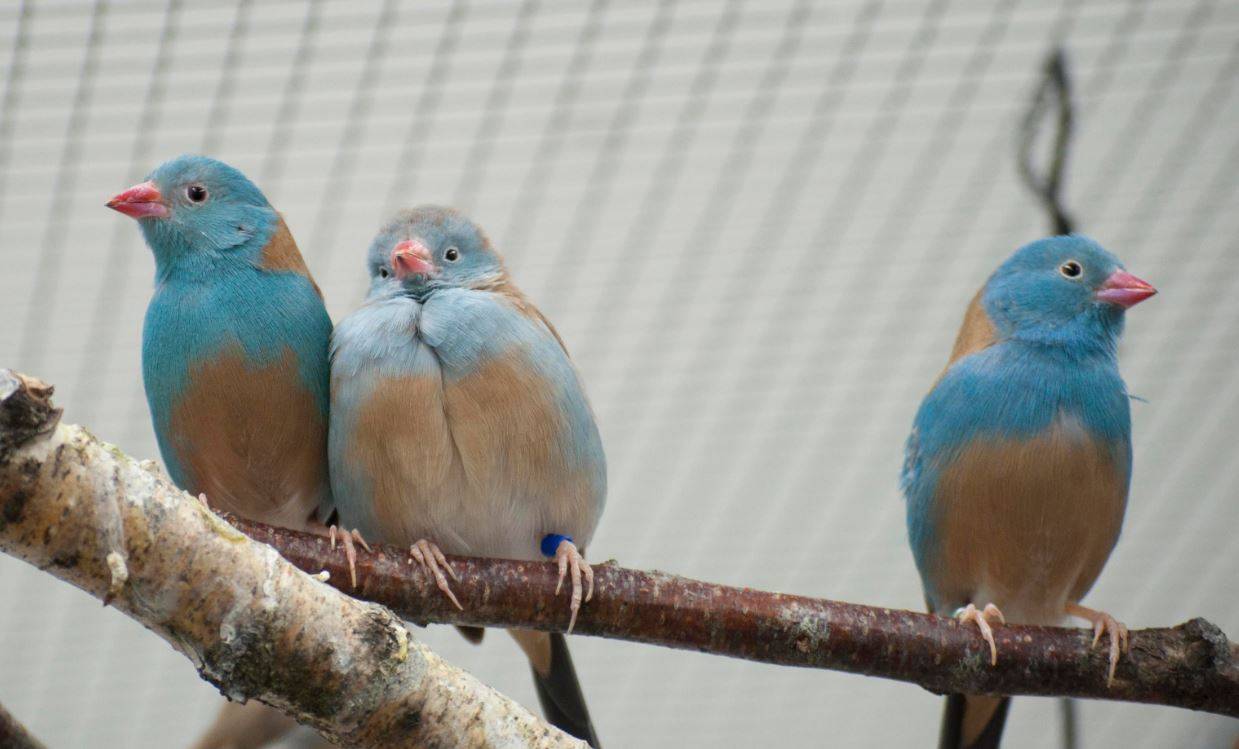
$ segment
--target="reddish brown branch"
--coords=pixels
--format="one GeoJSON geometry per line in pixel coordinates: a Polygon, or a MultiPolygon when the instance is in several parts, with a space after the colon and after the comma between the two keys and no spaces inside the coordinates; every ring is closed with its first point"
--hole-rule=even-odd
{"type": "MultiPolygon", "coordinates": [[[[784,665],[833,669],[915,683],[940,694],[954,692],[1078,697],[1164,704],[1239,717],[1239,653],[1218,627],[1199,617],[1176,627],[1132,631],[1130,653],[1121,659],[1113,685],[1106,685],[1107,660],[1102,648],[1091,650],[1089,630],[1014,626],[998,629],[999,664],[990,667],[987,648],[975,631],[931,615],[711,584],[658,572],[646,572],[597,564],[595,598],[582,608],[574,632],[784,665]]],[[[276,548],[295,565],[308,572],[329,571],[332,585],[356,596],[386,605],[410,621],[562,630],[568,625],[567,593],[555,597],[556,574],[551,563],[455,557],[450,560],[462,580],[453,586],[465,610],[457,610],[410,563],[404,550],[379,545],[372,554],[359,549],[358,590],[352,590],[341,550],[331,551],[326,539],[233,518],[232,523],[249,535],[276,548]]]]}

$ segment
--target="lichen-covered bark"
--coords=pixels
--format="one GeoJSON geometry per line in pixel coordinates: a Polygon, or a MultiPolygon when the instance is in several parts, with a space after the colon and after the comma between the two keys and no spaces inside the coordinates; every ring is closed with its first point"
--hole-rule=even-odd
{"type": "Polygon", "coordinates": [[[250,539],[156,473],[77,426],[54,426],[56,413],[47,401],[51,388],[0,372],[0,548],[110,603],[167,640],[194,663],[200,674],[232,699],[258,699],[281,709],[341,744],[362,747],[579,747],[585,745],[544,724],[521,707],[438,657],[414,639],[408,626],[382,607],[350,598],[298,571],[270,547],[250,539]]]}
{"type": "MultiPolygon", "coordinates": [[[[595,566],[595,598],[582,607],[574,632],[784,665],[833,669],[910,682],[936,692],[1066,696],[1163,704],[1239,716],[1239,653],[1216,626],[1200,618],[1172,627],[1131,631],[1131,652],[1122,657],[1113,684],[1108,686],[1106,648],[1090,649],[1091,630],[1014,626],[996,629],[999,663],[990,667],[988,650],[975,629],[931,615],[717,585],[658,572],[642,572],[607,563],[595,566]]],[[[412,621],[564,631],[569,620],[566,591],[555,597],[556,574],[551,563],[449,557],[461,580],[453,585],[464,610],[458,610],[409,561],[405,550],[377,545],[372,554],[359,549],[357,590],[351,588],[342,552],[315,536],[230,518],[249,535],[279,549],[284,556],[305,571],[327,570],[332,584],[359,597],[380,602],[412,621]]]]}

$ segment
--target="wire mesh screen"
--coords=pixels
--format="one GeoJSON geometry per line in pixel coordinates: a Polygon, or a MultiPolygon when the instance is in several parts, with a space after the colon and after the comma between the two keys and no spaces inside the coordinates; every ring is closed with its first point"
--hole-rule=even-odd
{"type": "MultiPolygon", "coordinates": [[[[902,608],[923,606],[896,485],[904,440],[918,402],[941,368],[968,299],[1002,257],[1049,227],[1043,210],[1018,180],[1015,143],[1046,52],[1061,42],[1068,54],[1078,111],[1065,197],[1080,230],[1097,237],[1163,293],[1131,314],[1120,356],[1134,403],[1135,473],[1124,537],[1088,600],[1138,627],[1203,615],[1239,636],[1236,438],[1239,426],[1239,4],[1227,0],[1123,2],[668,2],[604,1],[106,3],[43,1],[0,6],[0,363],[54,382],[67,417],[140,457],[158,457],[140,382],[140,330],[154,265],[135,226],[101,204],[173,154],[202,151],[241,167],[284,213],[337,320],[361,301],[366,244],[391,209],[430,201],[458,205],[488,229],[519,283],[557,325],[585,378],[608,452],[611,492],[590,556],[717,581],[902,608]]],[[[828,672],[796,670],[588,638],[574,638],[575,659],[601,735],[610,746],[928,745],[936,735],[940,700],[913,686],[828,672]]],[[[0,558],[0,627],[6,647],[0,699],[53,746],[184,746],[207,724],[221,700],[184,659],[132,621],[39,572],[0,558]]],[[[1163,708],[1084,702],[1079,725],[1084,746],[1230,746],[1239,722],[1163,708]]],[[[535,709],[524,657],[501,635],[473,648],[442,626],[424,632],[432,648],[535,709]]],[[[1017,699],[1007,729],[1010,747],[1058,747],[1054,701],[1017,699]]]]}

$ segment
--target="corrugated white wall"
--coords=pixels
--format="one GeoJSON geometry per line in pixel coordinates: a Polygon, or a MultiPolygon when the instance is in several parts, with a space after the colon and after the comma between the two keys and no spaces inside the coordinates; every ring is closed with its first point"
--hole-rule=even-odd
{"type": "MultiPolygon", "coordinates": [[[[54,382],[67,416],[140,457],[157,455],[139,381],[139,335],[153,264],[134,225],[101,204],[169,155],[201,150],[241,166],[284,212],[338,319],[360,300],[364,246],[393,206],[446,201],[473,213],[508,256],[518,281],[556,324],[584,373],[607,445],[613,490],[591,555],[717,581],[897,607],[921,606],[897,485],[903,440],[918,401],[942,365],[967,300],[998,261],[1047,225],[1014,171],[1015,132],[1047,49],[1061,40],[1070,52],[1080,111],[1067,197],[1082,226],[1163,292],[1131,314],[1121,357],[1135,403],[1136,475],[1124,537],[1089,601],[1140,627],[1205,615],[1239,637],[1236,437],[1239,432],[1239,5],[1229,0],[1096,2],[540,2],[91,3],[50,1],[0,5],[0,361],[54,382]]],[[[574,652],[603,738],[616,746],[928,745],[936,735],[939,700],[914,687],[833,673],[792,670],[577,637],[574,652]]],[[[123,616],[19,563],[0,559],[1,700],[55,746],[181,746],[211,718],[218,700],[185,660],[123,616]]],[[[1170,709],[1090,703],[1081,706],[1085,746],[1230,746],[1239,723],[1170,709]]],[[[476,649],[439,627],[425,635],[444,655],[533,706],[522,657],[503,635],[476,649]]],[[[1010,747],[1056,747],[1052,701],[1018,700],[1009,723],[1010,747]]]]}

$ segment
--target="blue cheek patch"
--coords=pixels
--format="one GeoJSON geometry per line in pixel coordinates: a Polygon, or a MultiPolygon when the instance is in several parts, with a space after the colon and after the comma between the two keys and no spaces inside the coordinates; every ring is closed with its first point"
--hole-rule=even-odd
{"type": "Polygon", "coordinates": [[[558,534],[548,534],[542,540],[540,546],[541,553],[547,557],[554,557],[561,542],[566,541],[570,543],[574,543],[572,537],[558,534]]]}

